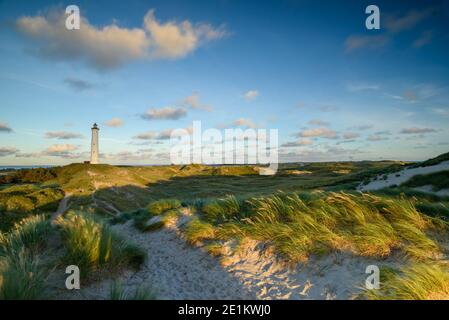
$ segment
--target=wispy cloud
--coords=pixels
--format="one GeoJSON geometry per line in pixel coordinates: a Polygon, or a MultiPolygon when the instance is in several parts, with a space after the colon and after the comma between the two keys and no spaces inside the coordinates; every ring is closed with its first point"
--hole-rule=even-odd
{"type": "Polygon", "coordinates": [[[294,147],[307,146],[312,144],[313,142],[311,139],[307,138],[303,138],[296,141],[290,142],[289,142],[282,144],[281,147],[288,148],[294,147]]]}
{"type": "Polygon", "coordinates": [[[256,128],[256,126],[254,122],[250,119],[242,118],[240,118],[236,120],[232,123],[232,125],[237,127],[252,128],[256,128]]]}
{"type": "Polygon", "coordinates": [[[377,90],[381,87],[379,85],[375,84],[364,84],[361,83],[357,84],[349,84],[346,86],[346,90],[350,92],[355,92],[371,90],[377,90]]]}
{"type": "Polygon", "coordinates": [[[16,154],[16,153],[20,151],[14,147],[0,147],[0,157],[4,157],[16,154]]]}
{"type": "Polygon", "coordinates": [[[46,138],[53,139],[67,140],[72,139],[82,139],[83,137],[83,135],[76,133],[69,132],[63,131],[55,131],[53,132],[46,132],[45,135],[46,138]]]}
{"type": "Polygon", "coordinates": [[[181,105],[191,108],[191,109],[202,110],[210,112],[213,110],[212,106],[205,104],[200,101],[200,96],[198,92],[195,92],[191,95],[186,97],[181,101],[181,105]]]}
{"type": "Polygon", "coordinates": [[[368,136],[367,140],[372,142],[383,141],[388,140],[389,138],[383,135],[372,135],[368,136]]]}
{"type": "Polygon", "coordinates": [[[11,132],[13,131],[11,127],[6,123],[4,122],[0,122],[0,132],[12,133],[11,132]]]}
{"type": "Polygon", "coordinates": [[[257,90],[250,90],[246,92],[243,96],[245,100],[250,101],[254,100],[255,99],[259,96],[259,91],[257,90]]]}
{"type": "MultiPolygon", "coordinates": [[[[379,35],[351,35],[347,37],[344,43],[345,51],[348,53],[361,49],[378,49],[386,46],[396,34],[412,29],[421,22],[430,17],[436,9],[434,8],[429,8],[424,10],[411,10],[401,16],[389,14],[385,14],[385,19],[382,23],[386,32],[379,35]]],[[[414,47],[418,48],[430,42],[432,36],[431,33],[423,33],[413,44],[414,47]]]]}
{"type": "Polygon", "coordinates": [[[330,139],[334,139],[338,138],[337,133],[334,131],[326,127],[322,127],[320,128],[306,129],[302,131],[295,134],[294,136],[298,137],[309,138],[314,137],[318,137],[330,139]]]}
{"type": "Polygon", "coordinates": [[[401,16],[395,15],[387,15],[385,19],[384,26],[388,31],[393,33],[397,33],[409,30],[415,27],[417,24],[430,17],[435,10],[434,8],[429,8],[424,10],[410,10],[405,14],[401,16]]]}
{"type": "Polygon", "coordinates": [[[448,109],[442,108],[431,108],[432,112],[438,115],[443,116],[449,116],[449,107],[448,109]]]}
{"type": "MultiPolygon", "coordinates": [[[[149,131],[141,133],[133,137],[133,139],[138,140],[168,140],[171,138],[172,134],[175,129],[164,129],[166,130],[158,131],[149,131]]],[[[191,134],[192,130],[191,128],[185,128],[184,130],[187,134],[191,134]]],[[[173,133],[177,136],[179,136],[178,133],[173,133]]]]}
{"type": "Polygon", "coordinates": [[[364,131],[373,128],[373,125],[366,124],[365,126],[365,124],[363,125],[354,126],[348,129],[355,130],[364,131]]]}
{"type": "Polygon", "coordinates": [[[205,43],[225,37],[228,33],[223,26],[217,28],[205,23],[194,24],[187,20],[181,22],[173,21],[161,23],[156,19],[154,10],[149,10],[143,18],[143,28],[127,28],[121,27],[114,23],[100,28],[93,25],[85,17],[81,18],[81,28],[75,32],[65,29],[65,15],[63,11],[53,10],[44,15],[33,16],[23,16],[16,20],[16,27],[19,32],[37,44],[36,54],[47,59],[71,61],[78,60],[85,61],[96,69],[105,70],[115,68],[129,61],[140,59],[176,59],[184,57],[205,43]]]}
{"type": "Polygon", "coordinates": [[[359,135],[361,134],[354,132],[346,132],[343,134],[343,138],[346,140],[350,140],[355,139],[361,136],[359,135]]]}
{"type": "Polygon", "coordinates": [[[387,45],[390,39],[385,35],[351,35],[346,39],[344,44],[345,48],[345,51],[349,53],[358,49],[363,49],[367,48],[370,49],[374,49],[381,48],[387,45]]]}
{"type": "Polygon", "coordinates": [[[433,128],[419,127],[411,127],[409,128],[405,128],[400,131],[401,134],[420,134],[437,132],[437,130],[433,128]]]}
{"type": "Polygon", "coordinates": [[[105,122],[106,125],[110,127],[117,128],[123,126],[124,123],[122,119],[115,117],[105,122]]]}
{"type": "Polygon", "coordinates": [[[420,48],[428,44],[432,41],[433,37],[433,35],[432,31],[425,31],[421,33],[421,34],[413,43],[413,47],[418,48],[420,48]]]}
{"type": "Polygon", "coordinates": [[[84,91],[89,90],[94,88],[94,85],[87,81],[81,79],[70,77],[64,79],[64,83],[66,84],[72,89],[76,91],[84,91]]]}
{"type": "Polygon", "coordinates": [[[165,107],[160,109],[152,108],[148,109],[145,113],[141,115],[141,118],[148,120],[176,120],[186,116],[188,112],[183,108],[165,107]]]}
{"type": "Polygon", "coordinates": [[[73,151],[75,151],[79,150],[79,147],[74,145],[68,144],[55,144],[45,149],[41,154],[45,156],[52,156],[65,158],[72,159],[77,158],[81,155],[77,153],[73,153],[73,151]]]}
{"type": "Polygon", "coordinates": [[[313,119],[309,121],[308,124],[312,126],[328,126],[329,124],[328,122],[318,119],[313,119]]]}

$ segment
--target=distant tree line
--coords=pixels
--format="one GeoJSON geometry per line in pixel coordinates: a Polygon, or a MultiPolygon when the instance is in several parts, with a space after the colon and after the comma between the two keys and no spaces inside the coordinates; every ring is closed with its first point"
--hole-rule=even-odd
{"type": "Polygon", "coordinates": [[[0,176],[0,184],[26,183],[41,183],[56,178],[56,172],[51,168],[36,168],[34,169],[26,169],[18,170],[7,175],[0,176]]]}

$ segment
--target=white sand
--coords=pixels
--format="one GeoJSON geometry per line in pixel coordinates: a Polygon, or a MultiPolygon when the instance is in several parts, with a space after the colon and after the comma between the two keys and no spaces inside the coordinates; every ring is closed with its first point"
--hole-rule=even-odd
{"type": "Polygon", "coordinates": [[[383,175],[377,176],[375,180],[370,182],[366,185],[359,185],[357,190],[362,191],[367,191],[378,190],[383,188],[390,187],[395,185],[399,186],[401,184],[406,182],[414,176],[433,173],[446,170],[449,170],[449,161],[445,161],[433,166],[411,168],[407,168],[398,172],[388,174],[386,180],[382,179],[383,175]]]}
{"type": "Polygon", "coordinates": [[[436,191],[433,190],[433,186],[431,185],[424,185],[426,186],[422,186],[414,188],[415,190],[428,193],[434,194],[438,196],[449,196],[449,189],[443,189],[436,191]]]}
{"type": "MultiPolygon", "coordinates": [[[[190,219],[186,216],[180,219],[176,225],[154,232],[142,233],[136,230],[131,222],[113,227],[116,231],[148,251],[148,260],[139,272],[128,272],[121,277],[126,289],[132,291],[142,285],[153,288],[158,299],[349,299],[360,290],[367,276],[364,271],[369,264],[387,265],[395,265],[392,260],[376,261],[340,253],[334,253],[320,259],[312,259],[305,265],[287,266],[279,261],[260,243],[249,240],[239,254],[231,254],[224,259],[225,263],[221,263],[219,258],[214,258],[201,247],[188,245],[183,239],[178,227],[190,219]]],[[[109,279],[78,291],[64,293],[62,298],[75,299],[108,299],[112,280],[109,279]]],[[[225,248],[232,246],[231,241],[225,248]]]]}

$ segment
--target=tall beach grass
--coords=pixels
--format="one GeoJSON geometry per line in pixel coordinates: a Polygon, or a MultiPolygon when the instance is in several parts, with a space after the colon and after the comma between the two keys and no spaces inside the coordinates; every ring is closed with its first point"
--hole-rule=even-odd
{"type": "Polygon", "coordinates": [[[80,269],[82,277],[86,277],[90,272],[104,269],[108,269],[114,271],[124,267],[130,267],[137,268],[146,260],[146,253],[138,247],[126,241],[117,235],[105,224],[89,216],[82,214],[73,214],[64,219],[60,219],[58,223],[62,231],[64,244],[67,250],[67,253],[64,259],[66,263],[77,265],[80,269]]]}

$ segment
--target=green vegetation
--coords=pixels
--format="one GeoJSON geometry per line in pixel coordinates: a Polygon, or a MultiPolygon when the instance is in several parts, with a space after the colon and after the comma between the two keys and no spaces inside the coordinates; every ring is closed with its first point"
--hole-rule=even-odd
{"type": "Polygon", "coordinates": [[[0,176],[0,184],[23,183],[42,183],[53,179],[57,176],[54,168],[37,168],[35,169],[25,169],[9,172],[8,174],[0,176]]]}
{"type": "Polygon", "coordinates": [[[147,210],[140,210],[136,211],[134,218],[134,223],[135,227],[142,231],[153,231],[159,229],[163,227],[172,219],[178,217],[178,211],[181,206],[181,202],[176,199],[162,199],[160,200],[151,202],[147,207],[147,210]],[[151,219],[156,217],[156,219],[151,219]]]}
{"type": "Polygon", "coordinates": [[[149,204],[148,209],[149,212],[152,216],[159,215],[169,210],[181,208],[181,203],[179,200],[175,199],[160,199],[162,200],[155,201],[149,204]]]}
{"type": "Polygon", "coordinates": [[[109,299],[112,300],[154,300],[155,296],[153,292],[148,288],[142,287],[138,287],[134,292],[130,292],[125,289],[120,281],[114,281],[111,286],[110,291],[110,295],[109,299]]]}
{"type": "Polygon", "coordinates": [[[436,165],[444,161],[449,161],[449,152],[440,155],[436,157],[414,165],[416,167],[423,167],[436,165]]]}
{"type": "MultiPolygon", "coordinates": [[[[404,255],[417,259],[431,259],[441,252],[436,236],[446,230],[446,224],[441,220],[428,217],[417,211],[412,200],[383,198],[367,194],[329,193],[317,193],[287,194],[281,193],[269,197],[253,198],[246,201],[247,210],[242,213],[238,212],[224,218],[219,214],[211,217],[209,204],[205,206],[206,211],[201,219],[196,219],[190,222],[185,230],[187,239],[192,243],[207,239],[216,239],[227,240],[231,238],[241,239],[246,237],[272,244],[278,252],[290,261],[306,261],[310,255],[335,250],[348,250],[359,256],[382,257],[390,255],[393,250],[400,250],[404,255]]],[[[227,212],[230,200],[213,203],[214,212],[227,212]]]]}
{"type": "Polygon", "coordinates": [[[82,277],[87,277],[91,272],[106,269],[109,271],[117,271],[121,268],[128,267],[139,268],[146,258],[145,253],[137,247],[128,243],[111,231],[109,227],[91,217],[78,213],[71,213],[67,218],[58,220],[58,225],[62,228],[63,237],[63,241],[67,250],[64,260],[67,264],[74,264],[79,266],[82,277]]]}
{"type": "Polygon", "coordinates": [[[41,213],[56,211],[60,200],[64,197],[64,193],[61,189],[33,184],[26,184],[22,185],[14,185],[4,189],[0,190],[0,231],[4,232],[10,230],[17,222],[26,217],[41,213]]]}
{"type": "Polygon", "coordinates": [[[417,187],[429,185],[433,186],[433,191],[438,191],[442,189],[449,189],[449,171],[443,171],[424,175],[418,175],[413,177],[402,185],[409,187],[417,187]]]}
{"type": "Polygon", "coordinates": [[[25,219],[19,224],[15,225],[14,230],[9,233],[0,233],[0,299],[41,299],[47,297],[47,286],[46,282],[50,271],[40,261],[38,256],[44,246],[50,232],[50,224],[42,215],[25,219]]]}
{"type": "MultiPolygon", "coordinates": [[[[362,162],[298,163],[281,164],[275,177],[259,176],[259,167],[250,165],[236,166],[217,166],[195,165],[173,166],[141,167],[77,164],[46,169],[17,170],[13,175],[17,178],[13,183],[17,184],[32,183],[39,189],[59,190],[72,195],[70,202],[71,209],[87,212],[92,210],[97,213],[113,216],[120,212],[130,212],[146,207],[149,202],[165,199],[178,199],[182,202],[191,202],[195,199],[212,200],[229,195],[245,198],[257,196],[268,196],[278,191],[291,192],[318,189],[329,191],[354,190],[360,181],[368,180],[382,172],[392,172],[403,167],[405,163],[390,161],[381,161],[377,162],[366,161],[362,162]]],[[[10,207],[18,207],[28,211],[37,209],[40,205],[22,197],[11,201],[10,207]]],[[[45,208],[50,212],[56,210],[57,200],[52,208],[45,208]]],[[[24,213],[15,213],[22,218],[27,215],[24,213]]],[[[0,211],[10,212],[2,209],[0,204],[0,211]]]]}
{"type": "Polygon", "coordinates": [[[381,281],[380,290],[365,290],[365,297],[369,299],[384,300],[445,300],[449,299],[449,270],[446,266],[435,264],[426,264],[418,263],[405,268],[400,272],[387,273],[381,281]]]}
{"type": "Polygon", "coordinates": [[[197,243],[203,240],[214,239],[215,237],[216,230],[213,225],[207,222],[203,221],[199,219],[192,219],[188,224],[185,230],[185,233],[187,241],[193,244],[197,243]]]}
{"type": "Polygon", "coordinates": [[[233,196],[229,196],[224,198],[209,202],[202,207],[202,211],[206,217],[207,220],[215,222],[220,221],[226,221],[241,213],[241,209],[240,202],[233,196]]]}
{"type": "MultiPolygon", "coordinates": [[[[82,277],[90,281],[101,278],[106,273],[117,273],[126,268],[137,268],[145,261],[146,253],[115,234],[105,222],[120,223],[133,220],[135,226],[142,231],[156,230],[165,226],[189,209],[195,216],[186,224],[181,227],[187,241],[192,244],[203,243],[206,251],[215,257],[225,254],[225,241],[235,240],[237,250],[246,240],[251,239],[265,243],[288,262],[306,262],[312,255],[322,255],[334,251],[345,251],[357,256],[384,258],[393,254],[412,266],[382,273],[383,290],[366,293],[366,297],[376,299],[413,299],[447,297],[447,266],[437,263],[445,251],[443,242],[447,240],[447,220],[449,216],[449,198],[414,190],[416,186],[431,185],[437,190],[448,188],[449,171],[423,176],[418,176],[401,186],[363,194],[355,191],[359,183],[367,183],[375,177],[398,171],[411,164],[391,161],[363,162],[298,163],[282,164],[275,176],[258,176],[258,166],[208,166],[200,165],[145,167],[75,164],[58,168],[16,171],[0,178],[0,299],[37,299],[49,296],[50,291],[46,282],[50,269],[73,263],[80,267],[82,277]],[[70,194],[70,212],[57,220],[56,228],[51,228],[47,219],[50,213],[55,211],[64,194],[70,194]],[[62,245],[53,260],[42,262],[43,253],[54,248],[48,248],[48,238],[56,238],[62,245]]],[[[140,288],[134,291],[126,291],[118,281],[111,286],[110,299],[143,299],[154,298],[150,290],[140,288]]],[[[419,165],[446,160],[448,153],[419,165]]]]}

